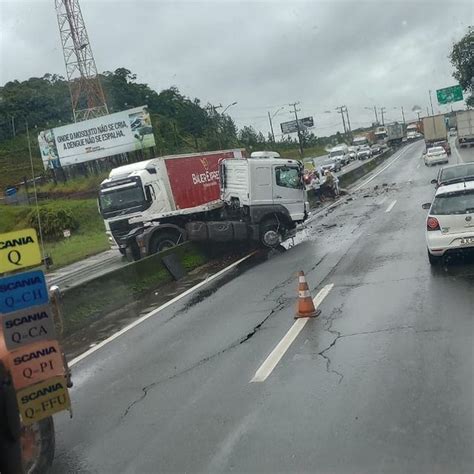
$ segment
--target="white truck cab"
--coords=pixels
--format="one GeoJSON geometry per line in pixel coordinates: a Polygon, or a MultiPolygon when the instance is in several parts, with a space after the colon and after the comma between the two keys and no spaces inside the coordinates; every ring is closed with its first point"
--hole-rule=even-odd
{"type": "Polygon", "coordinates": [[[263,159],[224,160],[221,164],[221,197],[224,202],[234,205],[238,204],[240,208],[248,208],[251,219],[255,216],[264,212],[270,208],[274,210],[277,208],[294,222],[303,221],[305,217],[305,200],[305,192],[301,177],[302,172],[300,163],[295,160],[289,160],[268,157],[263,159]]]}

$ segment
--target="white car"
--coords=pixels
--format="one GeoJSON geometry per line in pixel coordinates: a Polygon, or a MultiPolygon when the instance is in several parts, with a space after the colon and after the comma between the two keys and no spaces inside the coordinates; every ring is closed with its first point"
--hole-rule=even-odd
{"type": "Polygon", "coordinates": [[[466,181],[458,183],[445,185],[438,188],[432,203],[423,204],[423,209],[429,209],[426,224],[426,238],[429,262],[433,265],[437,264],[444,255],[451,253],[460,253],[468,251],[474,251],[474,180],[466,181]]]}
{"type": "Polygon", "coordinates": [[[357,154],[357,158],[360,160],[364,160],[369,158],[372,156],[372,152],[371,148],[367,145],[364,145],[360,147],[357,154]]]}
{"type": "Polygon", "coordinates": [[[355,146],[352,146],[348,147],[348,154],[351,161],[356,160],[357,158],[357,147],[355,146]]]}
{"type": "Polygon", "coordinates": [[[444,148],[440,146],[428,148],[427,152],[423,156],[425,165],[428,166],[441,163],[448,163],[448,156],[444,148]]]}

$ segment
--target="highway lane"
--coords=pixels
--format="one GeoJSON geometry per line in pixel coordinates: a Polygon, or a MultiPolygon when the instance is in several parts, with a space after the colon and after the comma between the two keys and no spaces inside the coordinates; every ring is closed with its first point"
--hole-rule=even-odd
{"type": "Polygon", "coordinates": [[[47,273],[47,280],[49,285],[57,285],[63,290],[75,286],[121,267],[128,263],[124,257],[116,250],[111,249],[58,269],[47,273]]]}
{"type": "Polygon", "coordinates": [[[332,209],[309,223],[301,243],[266,261],[238,269],[233,276],[175,304],[113,341],[73,367],[73,421],[62,415],[57,416],[57,455],[53,472],[292,472],[379,473],[383,472],[450,473],[472,472],[474,443],[472,323],[474,265],[462,261],[445,268],[430,269],[423,235],[425,214],[419,205],[430,200],[435,189],[429,184],[437,169],[421,166],[422,143],[414,143],[400,150],[393,164],[332,209]],[[321,304],[322,316],[308,322],[265,382],[249,383],[258,368],[292,326],[296,292],[296,271],[305,270],[313,296],[328,285],[334,285],[321,304]]]}
{"type": "Polygon", "coordinates": [[[452,153],[457,163],[467,163],[474,162],[474,147],[466,147],[462,148],[458,146],[457,141],[455,137],[451,137],[450,143],[452,148],[452,153]]]}

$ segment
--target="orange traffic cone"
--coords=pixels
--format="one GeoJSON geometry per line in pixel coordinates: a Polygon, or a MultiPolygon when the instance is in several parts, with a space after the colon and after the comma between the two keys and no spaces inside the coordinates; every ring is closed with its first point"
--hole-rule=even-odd
{"type": "Polygon", "coordinates": [[[321,312],[321,310],[315,308],[313,300],[309,291],[309,289],[303,270],[297,273],[299,278],[298,295],[298,305],[295,317],[295,319],[300,318],[317,317],[321,312]]]}

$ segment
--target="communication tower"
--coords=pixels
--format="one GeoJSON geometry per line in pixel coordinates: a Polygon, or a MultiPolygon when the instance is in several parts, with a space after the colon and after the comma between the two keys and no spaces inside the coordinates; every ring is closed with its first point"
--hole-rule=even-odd
{"type": "Polygon", "coordinates": [[[100,81],[87,32],[78,0],[55,0],[55,5],[59,29],[71,99],[74,119],[77,122],[108,114],[108,110],[103,90],[100,81]]]}

